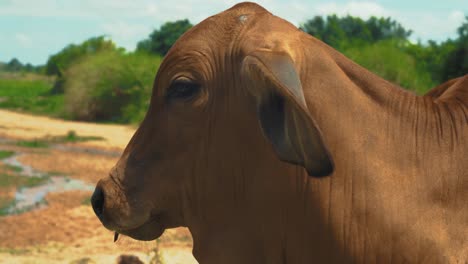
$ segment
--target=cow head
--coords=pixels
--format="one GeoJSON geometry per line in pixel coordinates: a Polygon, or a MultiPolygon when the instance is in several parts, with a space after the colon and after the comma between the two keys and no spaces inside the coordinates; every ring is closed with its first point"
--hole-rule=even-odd
{"type": "Polygon", "coordinates": [[[297,68],[297,54],[290,50],[289,46],[295,44],[286,41],[299,41],[298,34],[304,34],[292,25],[272,15],[258,5],[247,3],[238,5],[216,16],[208,18],[183,35],[171,49],[160,66],[155,80],[151,102],[147,115],[108,177],[99,181],[92,199],[93,208],[99,218],[107,228],[140,240],[150,240],[159,237],[166,228],[188,225],[189,217],[188,208],[200,215],[209,208],[202,203],[221,199],[222,194],[229,192],[224,182],[238,174],[268,177],[269,169],[301,166],[312,176],[322,176],[330,174],[333,169],[332,161],[324,144],[320,132],[308,110],[297,68]]]}

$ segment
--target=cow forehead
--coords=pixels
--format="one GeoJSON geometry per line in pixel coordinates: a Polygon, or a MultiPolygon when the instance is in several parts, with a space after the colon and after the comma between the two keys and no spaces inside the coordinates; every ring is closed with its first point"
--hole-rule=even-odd
{"type": "Polygon", "coordinates": [[[284,38],[284,32],[291,32],[292,25],[288,25],[289,23],[275,16],[259,5],[252,3],[241,3],[223,12],[207,18],[186,32],[175,44],[166,58],[167,64],[176,65],[182,61],[185,66],[188,61],[193,61],[188,64],[206,64],[206,68],[212,67],[208,65],[224,65],[228,57],[231,64],[240,61],[242,57],[254,50],[260,48],[271,48],[281,46],[287,46],[288,40],[284,38]]]}
{"type": "Polygon", "coordinates": [[[236,5],[229,9],[208,18],[204,20],[194,27],[188,35],[193,38],[196,38],[206,36],[210,36],[214,38],[214,40],[221,38],[226,39],[227,37],[235,35],[236,32],[243,28],[246,23],[251,20],[256,19],[261,15],[266,14],[271,14],[265,9],[257,4],[248,2],[244,2],[236,5]]]}

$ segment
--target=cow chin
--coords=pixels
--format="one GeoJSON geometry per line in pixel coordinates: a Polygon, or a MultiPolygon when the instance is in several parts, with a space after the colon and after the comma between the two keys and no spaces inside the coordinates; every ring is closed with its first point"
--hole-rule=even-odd
{"type": "Polygon", "coordinates": [[[116,230],[116,232],[130,237],[137,240],[148,241],[150,241],[159,238],[163,233],[165,229],[163,225],[158,221],[158,217],[153,217],[146,222],[142,225],[135,228],[129,229],[120,230],[116,230]]]}

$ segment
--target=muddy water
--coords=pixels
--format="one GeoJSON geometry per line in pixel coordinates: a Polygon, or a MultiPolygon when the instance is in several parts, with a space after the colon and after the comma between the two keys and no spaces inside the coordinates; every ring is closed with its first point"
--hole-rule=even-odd
{"type": "Polygon", "coordinates": [[[92,191],[95,185],[86,183],[80,180],[74,179],[64,176],[50,176],[46,173],[40,172],[29,166],[21,163],[17,158],[22,154],[18,154],[2,160],[3,163],[8,165],[15,166],[22,169],[22,170],[19,174],[23,176],[32,177],[48,177],[48,180],[43,184],[31,187],[22,187],[17,190],[15,194],[15,200],[11,207],[8,210],[9,214],[14,214],[22,212],[46,207],[45,197],[48,193],[55,192],[60,192],[74,190],[85,190],[92,191]]]}

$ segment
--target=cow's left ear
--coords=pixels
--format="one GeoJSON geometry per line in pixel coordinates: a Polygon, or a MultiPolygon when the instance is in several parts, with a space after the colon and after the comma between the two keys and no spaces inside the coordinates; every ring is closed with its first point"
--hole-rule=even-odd
{"type": "Polygon", "coordinates": [[[266,50],[258,50],[247,55],[242,61],[242,76],[249,93],[255,98],[259,120],[263,133],[272,145],[280,160],[303,166],[311,176],[326,176],[332,173],[334,168],[332,159],[323,141],[321,133],[308,111],[301,83],[293,61],[288,53],[266,50]]]}

